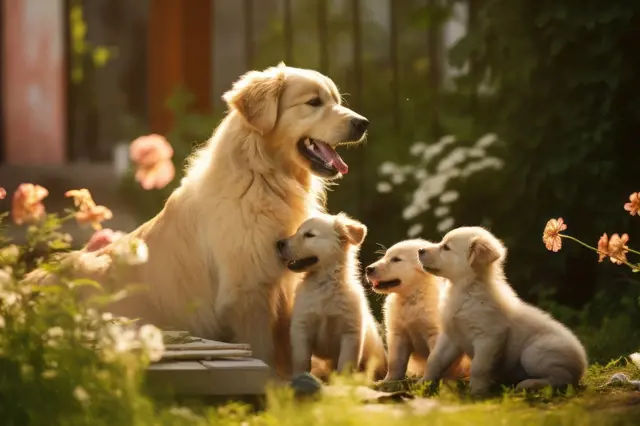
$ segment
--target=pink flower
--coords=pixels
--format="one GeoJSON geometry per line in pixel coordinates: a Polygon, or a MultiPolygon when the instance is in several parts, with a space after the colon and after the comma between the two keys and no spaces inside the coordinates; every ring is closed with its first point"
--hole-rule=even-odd
{"type": "Polygon", "coordinates": [[[599,262],[602,262],[608,255],[609,257],[609,239],[607,233],[604,233],[600,238],[597,246],[599,257],[599,262]]]}
{"type": "Polygon", "coordinates": [[[101,222],[112,219],[113,215],[110,209],[104,206],[98,205],[88,205],[83,208],[77,211],[75,214],[76,221],[81,225],[90,224],[94,230],[100,230],[102,227],[101,222]]]}
{"type": "Polygon", "coordinates": [[[543,241],[547,249],[551,251],[556,252],[560,250],[562,246],[562,243],[560,233],[568,228],[567,227],[562,218],[556,219],[550,219],[547,223],[544,230],[543,235],[543,241]]]}
{"type": "Polygon", "coordinates": [[[0,200],[5,199],[7,194],[5,189],[2,187],[0,187],[0,200]]]}
{"type": "Polygon", "coordinates": [[[616,233],[611,236],[609,243],[609,251],[610,261],[615,264],[621,264],[627,261],[626,254],[628,251],[627,243],[629,240],[629,236],[625,232],[621,237],[616,233]]]}
{"type": "Polygon", "coordinates": [[[42,186],[29,183],[24,183],[19,185],[16,191],[13,195],[12,212],[13,221],[18,225],[35,222],[41,219],[46,213],[42,200],[48,196],[48,190],[42,186]]]}
{"type": "Polygon", "coordinates": [[[639,210],[640,212],[640,193],[636,192],[635,192],[631,194],[629,198],[630,202],[625,204],[624,207],[625,210],[629,211],[632,216],[636,215],[640,215],[639,210]]]}
{"type": "Polygon", "coordinates": [[[173,179],[175,175],[175,168],[171,160],[165,160],[158,163],[153,168],[139,168],[136,172],[135,178],[141,185],[143,189],[148,190],[155,189],[153,188],[161,189],[168,185],[173,179]]]}
{"type": "Polygon", "coordinates": [[[116,232],[109,228],[105,228],[97,231],[94,233],[85,246],[85,250],[90,252],[98,250],[107,246],[115,241],[123,235],[121,232],[116,232]]]}
{"type": "Polygon", "coordinates": [[[152,134],[139,137],[132,142],[130,146],[130,158],[137,165],[136,179],[144,189],[149,190],[155,188],[159,189],[163,188],[171,182],[175,175],[175,168],[171,160],[174,153],[173,149],[166,139],[162,136],[157,134],[152,134]]]}
{"type": "Polygon", "coordinates": [[[65,193],[65,197],[69,197],[73,198],[75,207],[81,209],[88,205],[95,205],[90,192],[86,189],[78,189],[74,190],[70,190],[65,193]]]}
{"type": "Polygon", "coordinates": [[[74,190],[70,190],[65,193],[65,197],[70,197],[74,199],[74,205],[76,206],[77,210],[75,214],[76,221],[81,225],[89,224],[96,230],[100,230],[102,226],[101,222],[112,219],[113,215],[110,209],[104,206],[96,205],[90,193],[87,189],[78,189],[74,190]]]}

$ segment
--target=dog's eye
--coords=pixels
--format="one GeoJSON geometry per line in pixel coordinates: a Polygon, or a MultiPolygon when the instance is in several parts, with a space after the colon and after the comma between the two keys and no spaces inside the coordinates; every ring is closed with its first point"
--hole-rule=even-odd
{"type": "Polygon", "coordinates": [[[450,248],[448,244],[445,244],[442,246],[443,250],[448,251],[450,250],[450,248]]]}
{"type": "Polygon", "coordinates": [[[316,237],[314,236],[316,235],[311,232],[305,232],[304,235],[305,238],[311,238],[316,237]]]}
{"type": "Polygon", "coordinates": [[[396,263],[401,261],[402,259],[398,257],[393,257],[391,260],[392,263],[396,263]]]}
{"type": "Polygon", "coordinates": [[[313,107],[317,107],[322,106],[323,103],[319,96],[314,98],[306,102],[306,104],[311,106],[313,107]]]}

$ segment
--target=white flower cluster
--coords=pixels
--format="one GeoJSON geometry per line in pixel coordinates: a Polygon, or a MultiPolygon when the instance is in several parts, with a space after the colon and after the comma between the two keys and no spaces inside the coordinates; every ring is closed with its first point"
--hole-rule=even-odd
{"type": "MultiPolygon", "coordinates": [[[[439,221],[436,226],[438,231],[443,233],[453,228],[455,224],[454,218],[450,214],[450,205],[459,198],[459,192],[452,190],[447,190],[448,183],[455,178],[466,179],[483,170],[490,169],[501,169],[504,162],[499,158],[489,155],[486,150],[498,140],[495,134],[487,134],[481,138],[471,147],[458,146],[450,149],[455,142],[454,136],[445,136],[435,143],[430,145],[424,142],[416,142],[410,148],[410,154],[417,159],[416,164],[400,165],[388,161],[380,165],[379,174],[387,178],[376,185],[379,193],[387,193],[392,192],[394,186],[402,185],[406,180],[411,180],[417,185],[408,204],[403,211],[403,217],[406,221],[410,221],[422,214],[433,209],[434,215],[439,221]],[[433,164],[433,160],[437,155],[439,159],[437,163],[433,164]]],[[[423,231],[423,226],[419,224],[413,224],[408,230],[408,236],[413,239],[423,231]]]]}
{"type": "Polygon", "coordinates": [[[640,353],[638,352],[631,354],[629,357],[632,362],[636,367],[640,369],[640,353]]]}
{"type": "MultiPolygon", "coordinates": [[[[18,305],[22,298],[22,294],[15,290],[12,274],[14,273],[9,266],[0,269],[0,330],[6,327],[6,321],[2,314],[6,313],[10,310],[14,312],[21,309],[18,305]]],[[[19,315],[14,315],[17,321],[20,317],[19,315]]]]}
{"type": "Polygon", "coordinates": [[[132,266],[147,263],[149,255],[148,248],[144,240],[120,233],[113,243],[113,250],[112,255],[117,262],[120,263],[132,266]]]}
{"type": "Polygon", "coordinates": [[[148,324],[141,326],[138,330],[133,324],[122,322],[114,322],[106,326],[106,332],[103,338],[103,346],[111,356],[115,356],[136,350],[142,350],[146,355],[150,361],[154,362],[160,360],[164,352],[165,348],[161,331],[155,326],[148,324]]]}

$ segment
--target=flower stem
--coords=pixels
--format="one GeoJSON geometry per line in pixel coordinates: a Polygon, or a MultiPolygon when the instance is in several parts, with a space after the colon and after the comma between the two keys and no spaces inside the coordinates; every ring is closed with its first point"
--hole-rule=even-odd
{"type": "Polygon", "coordinates": [[[628,251],[635,254],[640,255],[640,252],[637,251],[632,249],[627,246],[625,246],[628,251]]]}
{"type": "Polygon", "coordinates": [[[574,237],[568,235],[562,234],[558,234],[560,237],[569,239],[582,245],[583,246],[596,252],[596,253],[604,255],[608,257],[612,257],[628,266],[633,270],[640,269],[639,265],[634,265],[623,259],[617,258],[619,257],[612,256],[607,253],[601,251],[596,248],[589,245],[585,243],[574,237]]]}

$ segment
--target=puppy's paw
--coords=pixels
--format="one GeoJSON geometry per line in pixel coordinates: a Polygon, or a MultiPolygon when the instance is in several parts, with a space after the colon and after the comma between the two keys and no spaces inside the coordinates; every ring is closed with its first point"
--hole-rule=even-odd
{"type": "Polygon", "coordinates": [[[416,386],[418,390],[426,396],[431,396],[437,394],[439,390],[439,380],[431,380],[426,377],[422,377],[416,382],[416,386]]]}
{"type": "Polygon", "coordinates": [[[304,398],[316,396],[321,392],[322,388],[322,382],[315,377],[309,373],[302,373],[294,377],[290,383],[291,388],[293,388],[296,397],[300,398],[304,398]]]}
{"type": "Polygon", "coordinates": [[[479,381],[477,380],[473,381],[472,379],[470,387],[470,396],[473,398],[485,398],[491,394],[491,383],[487,381],[479,381]]]}
{"type": "Polygon", "coordinates": [[[487,398],[492,395],[491,394],[491,387],[489,386],[482,386],[484,387],[475,386],[471,385],[471,390],[469,391],[469,395],[473,399],[482,399],[487,398]]]}
{"type": "Polygon", "coordinates": [[[385,378],[385,379],[374,382],[372,387],[377,390],[390,392],[395,391],[402,390],[406,390],[411,386],[408,386],[405,380],[398,380],[391,378],[385,378]]]}

